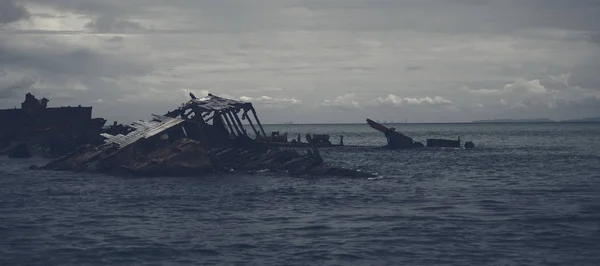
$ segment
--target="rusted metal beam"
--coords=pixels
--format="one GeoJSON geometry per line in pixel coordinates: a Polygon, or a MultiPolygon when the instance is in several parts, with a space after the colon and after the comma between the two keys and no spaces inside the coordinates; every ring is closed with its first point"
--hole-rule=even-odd
{"type": "Polygon", "coordinates": [[[242,118],[243,119],[247,120],[252,128],[254,132],[255,133],[257,138],[260,137],[260,133],[259,133],[254,125],[254,124],[250,118],[247,113],[248,111],[249,110],[244,110],[244,112],[242,118]]]}
{"type": "Polygon", "coordinates": [[[258,117],[254,108],[255,107],[251,107],[251,109],[249,110],[251,110],[256,121],[261,130],[261,132],[262,132],[265,139],[266,140],[268,141],[269,138],[268,138],[260,121],[258,117]]]}
{"type": "Polygon", "coordinates": [[[232,111],[231,113],[232,113],[241,130],[243,134],[247,136],[247,132],[242,123],[237,113],[232,111]]]}
{"type": "Polygon", "coordinates": [[[232,114],[230,110],[225,110],[225,114],[228,116],[232,123],[235,129],[239,136],[243,135],[243,134],[235,120],[233,115],[232,114]]]}
{"type": "MultiPolygon", "coordinates": [[[[235,136],[235,132],[233,128],[231,123],[228,118],[223,112],[219,112],[218,114],[222,116],[220,117],[223,117],[230,130],[230,134],[233,136],[235,136]]],[[[217,115],[216,113],[215,115],[217,115]]]]}

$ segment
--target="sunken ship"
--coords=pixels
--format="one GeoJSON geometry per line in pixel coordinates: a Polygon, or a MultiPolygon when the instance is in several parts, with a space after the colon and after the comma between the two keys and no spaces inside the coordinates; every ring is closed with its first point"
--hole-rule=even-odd
{"type": "Polygon", "coordinates": [[[215,173],[242,172],[248,173],[265,172],[283,172],[293,175],[364,177],[373,177],[373,174],[337,167],[326,163],[321,156],[317,147],[311,144],[306,150],[280,147],[272,144],[266,134],[252,103],[219,97],[211,94],[200,99],[190,93],[191,99],[176,109],[162,115],[154,115],[151,121],[136,121],[130,125],[118,127],[114,125],[101,134],[104,141],[100,144],[89,144],[82,146],[77,150],[39,168],[51,170],[76,171],[122,175],[147,176],[199,176],[215,173]]]}
{"type": "Polygon", "coordinates": [[[59,157],[73,151],[80,145],[100,141],[99,134],[106,121],[101,118],[92,118],[92,107],[48,107],[49,100],[47,98],[37,99],[32,93],[27,93],[25,99],[20,108],[0,110],[0,154],[6,154],[14,158],[22,158],[35,156],[48,157],[59,157]]]}
{"type": "MultiPolygon", "coordinates": [[[[370,119],[367,119],[367,124],[371,126],[374,129],[383,133],[385,136],[388,144],[384,147],[391,149],[407,149],[427,147],[430,148],[461,148],[461,141],[459,136],[457,140],[445,139],[426,139],[426,146],[419,142],[415,141],[410,137],[402,133],[397,131],[394,127],[389,128],[374,121],[370,119]]],[[[471,141],[467,141],[464,145],[464,149],[471,149],[475,147],[474,143],[471,141]]]]}

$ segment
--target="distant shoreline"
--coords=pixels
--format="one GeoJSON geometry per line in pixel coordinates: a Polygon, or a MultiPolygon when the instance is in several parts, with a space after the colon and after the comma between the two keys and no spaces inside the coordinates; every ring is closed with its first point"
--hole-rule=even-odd
{"type": "MultiPolygon", "coordinates": [[[[591,124],[600,123],[600,121],[560,121],[538,122],[503,122],[499,121],[495,122],[478,122],[472,121],[474,122],[424,122],[420,123],[416,122],[406,123],[381,123],[387,125],[448,125],[452,124],[457,125],[461,124],[462,125],[488,124],[591,124]]],[[[366,123],[296,123],[292,124],[280,123],[266,123],[265,126],[294,126],[317,125],[366,125],[366,123]]]]}
{"type": "Polygon", "coordinates": [[[592,118],[572,119],[557,121],[549,119],[539,118],[541,119],[502,119],[482,120],[477,120],[472,122],[475,123],[596,123],[600,122],[600,117],[590,117],[592,118]]]}

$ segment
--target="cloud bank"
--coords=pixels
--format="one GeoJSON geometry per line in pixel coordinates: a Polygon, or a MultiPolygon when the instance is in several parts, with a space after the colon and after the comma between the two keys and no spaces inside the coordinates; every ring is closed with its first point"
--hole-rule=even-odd
{"type": "Polygon", "coordinates": [[[19,104],[25,93],[30,91],[51,100],[50,105],[94,104],[95,115],[122,121],[130,121],[170,109],[189,98],[185,92],[205,92],[253,101],[266,122],[363,122],[367,116],[390,120],[408,120],[416,122],[468,121],[477,119],[546,117],[560,119],[600,115],[599,103],[600,79],[597,74],[600,69],[600,4],[593,0],[530,0],[440,1],[330,0],[315,1],[269,0],[244,1],[140,0],[0,0],[0,108],[11,108],[19,104]]]}

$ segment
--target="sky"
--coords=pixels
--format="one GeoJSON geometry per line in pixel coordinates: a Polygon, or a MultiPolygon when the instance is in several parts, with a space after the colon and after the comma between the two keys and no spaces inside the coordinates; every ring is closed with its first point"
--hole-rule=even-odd
{"type": "Polygon", "coordinates": [[[150,114],[163,114],[189,99],[189,91],[200,97],[208,93],[252,102],[264,123],[364,123],[365,119],[415,122],[464,122],[483,119],[529,119],[536,118],[565,119],[600,116],[600,0],[219,0],[0,0],[0,108],[13,108],[23,101],[27,92],[50,99],[49,106],[94,106],[94,116],[124,122],[150,118],[150,114]]]}

